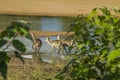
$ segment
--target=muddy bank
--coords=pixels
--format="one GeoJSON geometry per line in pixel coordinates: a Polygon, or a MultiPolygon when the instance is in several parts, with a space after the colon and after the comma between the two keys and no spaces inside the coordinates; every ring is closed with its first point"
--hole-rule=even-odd
{"type": "MultiPolygon", "coordinates": [[[[31,30],[29,31],[35,33],[35,36],[41,36],[39,37],[50,36],[57,36],[59,34],[60,35],[64,35],[62,36],[67,35],[73,35],[75,33],[73,32],[68,32],[70,33],[63,31],[65,32],[59,31],[61,32],[55,31],[45,31],[35,30],[31,30]]],[[[2,31],[4,30],[0,30],[0,32],[2,31]]]]}
{"type": "Polygon", "coordinates": [[[57,36],[59,34],[60,35],[64,35],[62,36],[67,35],[73,35],[75,33],[73,32],[68,32],[70,33],[64,32],[52,31],[41,31],[37,30],[39,31],[35,30],[31,30],[30,32],[36,33],[34,34],[37,36],[57,36]]]}

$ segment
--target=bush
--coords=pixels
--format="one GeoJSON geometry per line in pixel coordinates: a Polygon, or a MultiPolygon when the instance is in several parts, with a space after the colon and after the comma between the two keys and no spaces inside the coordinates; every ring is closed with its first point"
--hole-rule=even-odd
{"type": "Polygon", "coordinates": [[[101,8],[96,8],[92,10],[92,12],[88,15],[79,15],[76,19],[71,25],[71,30],[69,31],[74,31],[75,33],[74,40],[77,44],[77,49],[79,49],[74,52],[75,53],[74,57],[64,68],[56,77],[57,79],[62,80],[119,80],[120,78],[120,17],[119,19],[120,14],[120,10],[118,9],[109,9],[106,7],[99,7],[101,8]]]}

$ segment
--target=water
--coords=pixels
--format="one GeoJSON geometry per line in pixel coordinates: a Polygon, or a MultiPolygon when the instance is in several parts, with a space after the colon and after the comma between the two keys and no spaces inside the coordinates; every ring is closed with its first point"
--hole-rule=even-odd
{"type": "Polygon", "coordinates": [[[31,30],[35,30],[50,31],[66,31],[70,28],[69,27],[70,24],[74,18],[70,17],[46,17],[42,16],[44,17],[34,16],[20,16],[6,15],[0,15],[0,29],[4,29],[8,26],[9,26],[12,21],[19,20],[24,20],[28,22],[29,24],[30,22],[30,28],[31,30]]]}
{"type": "Polygon", "coordinates": [[[40,21],[41,21],[41,25],[39,26],[41,26],[41,30],[44,31],[62,31],[62,26],[65,26],[62,24],[62,20],[56,17],[51,18],[53,17],[48,18],[50,17],[42,17],[40,21]]]}
{"type": "MultiPolygon", "coordinates": [[[[0,29],[4,29],[8,26],[9,26],[12,21],[19,20],[23,20],[27,21],[30,25],[30,29],[33,30],[49,31],[67,31],[69,30],[69,26],[72,21],[74,18],[70,17],[49,17],[43,16],[45,17],[31,16],[22,16],[6,15],[0,15],[0,29]]],[[[20,37],[17,37],[21,42],[22,40],[25,45],[27,49],[26,53],[27,52],[31,52],[33,51],[32,48],[32,42],[30,40],[23,38],[19,36],[20,37]]],[[[50,47],[45,41],[45,37],[37,37],[40,38],[42,40],[43,44],[40,51],[42,52],[49,53],[50,47]]],[[[6,50],[10,51],[14,51],[15,50],[12,45],[6,50]]],[[[50,38],[55,39],[56,39],[56,36],[53,36],[50,38]]]]}

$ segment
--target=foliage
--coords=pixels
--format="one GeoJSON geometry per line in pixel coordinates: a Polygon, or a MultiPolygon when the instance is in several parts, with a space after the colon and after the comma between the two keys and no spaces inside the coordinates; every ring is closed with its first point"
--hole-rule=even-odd
{"type": "Polygon", "coordinates": [[[9,25],[11,26],[8,26],[6,30],[3,30],[0,34],[0,50],[1,48],[0,55],[0,72],[2,76],[2,78],[3,76],[5,80],[7,77],[6,73],[7,75],[7,64],[10,60],[10,58],[7,54],[7,51],[6,51],[10,45],[14,45],[13,46],[16,50],[17,51],[14,51],[14,55],[15,53],[16,57],[20,58],[24,63],[24,61],[20,54],[21,52],[25,52],[26,50],[26,48],[24,44],[20,41],[15,38],[19,35],[20,35],[29,39],[31,39],[30,35],[29,34],[29,29],[28,25],[29,26],[27,22],[20,20],[16,21],[14,21],[9,25]]]}
{"type": "Polygon", "coordinates": [[[74,40],[77,44],[77,49],[79,49],[74,52],[75,53],[74,57],[64,68],[56,77],[57,79],[62,80],[119,80],[120,78],[120,17],[119,19],[120,14],[120,10],[118,9],[109,9],[106,7],[100,7],[92,10],[92,12],[88,15],[81,15],[77,17],[75,21],[71,24],[71,31],[74,31],[75,33],[74,40]]]}

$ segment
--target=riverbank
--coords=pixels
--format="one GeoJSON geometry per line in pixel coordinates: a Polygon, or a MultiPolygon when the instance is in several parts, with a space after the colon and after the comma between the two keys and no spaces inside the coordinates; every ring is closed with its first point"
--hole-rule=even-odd
{"type": "Polygon", "coordinates": [[[36,36],[42,36],[40,37],[45,36],[52,36],[63,35],[61,36],[68,35],[73,35],[74,33],[75,32],[71,32],[67,33],[69,32],[65,32],[59,31],[61,32],[55,31],[43,31],[35,30],[31,30],[29,31],[35,33],[36,36]]]}
{"type": "MultiPolygon", "coordinates": [[[[41,37],[48,36],[52,36],[63,35],[61,36],[68,35],[73,35],[75,33],[73,32],[68,32],[70,33],[63,31],[58,32],[60,31],[45,31],[35,30],[31,30],[29,31],[35,33],[35,36],[40,36],[41,37]]],[[[1,29],[0,32],[2,31],[1,29]]]]}
{"type": "Polygon", "coordinates": [[[96,7],[101,6],[106,6],[110,8],[119,7],[120,0],[91,0],[93,1],[89,0],[33,0],[35,1],[31,0],[11,0],[13,1],[9,0],[1,0],[0,3],[0,14],[7,14],[18,15],[22,15],[39,16],[76,16],[80,14],[86,14],[90,13],[91,10],[96,7]]]}

